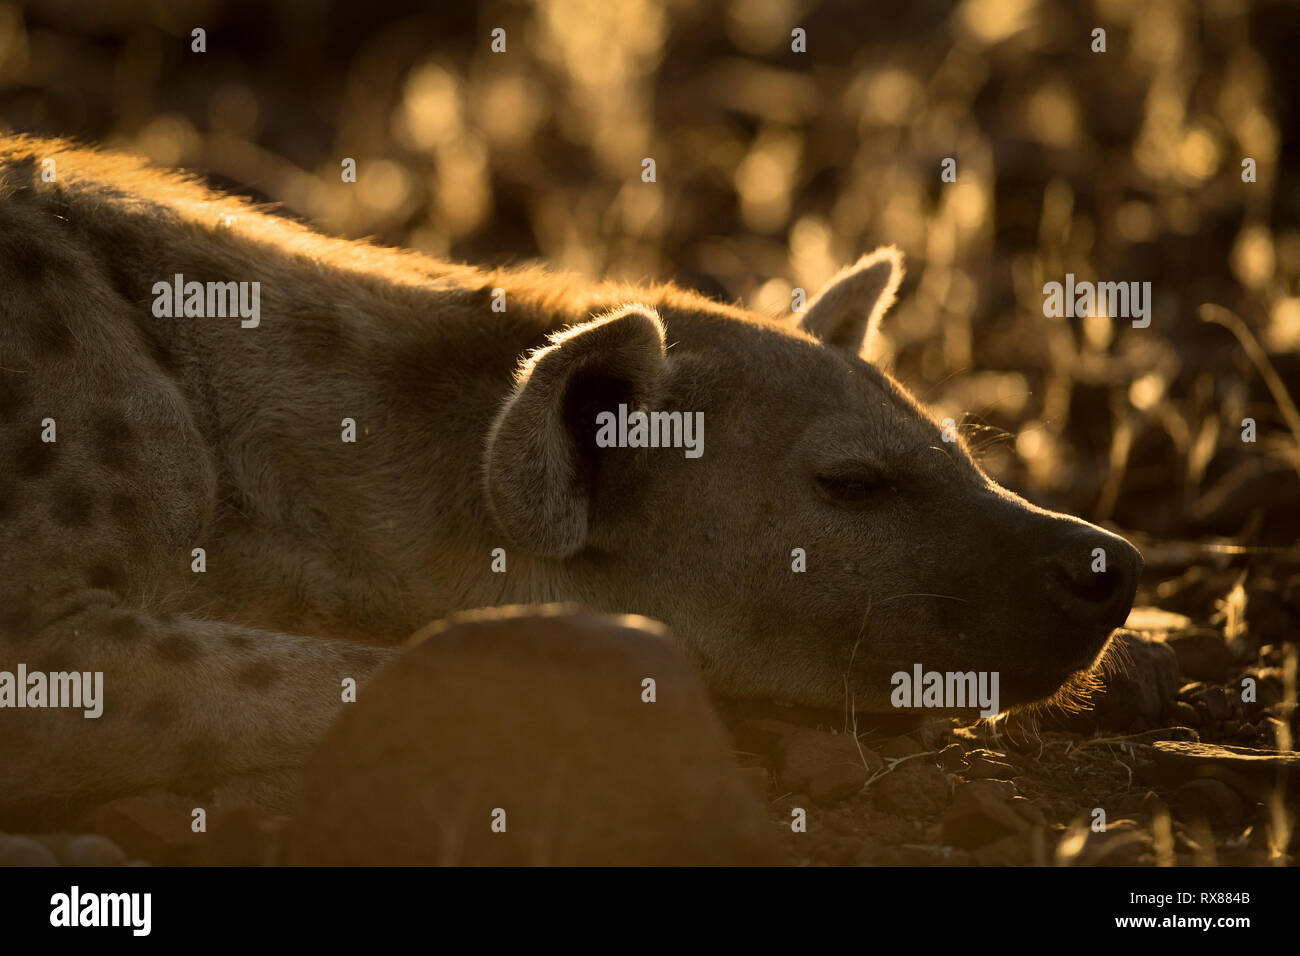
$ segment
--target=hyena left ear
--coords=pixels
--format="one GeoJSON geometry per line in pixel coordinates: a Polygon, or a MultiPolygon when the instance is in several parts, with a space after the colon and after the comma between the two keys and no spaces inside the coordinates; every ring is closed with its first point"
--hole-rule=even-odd
{"type": "Polygon", "coordinates": [[[571,555],[589,542],[589,521],[603,452],[596,445],[598,412],[615,410],[621,403],[632,407],[653,402],[665,367],[665,330],[656,312],[646,306],[630,305],[550,336],[549,344],[531,354],[517,371],[513,391],[490,430],[485,448],[484,475],[488,505],[501,531],[514,544],[536,554],[559,558],[571,555]]]}
{"type": "Polygon", "coordinates": [[[827,345],[858,355],[864,355],[884,313],[892,304],[903,274],[902,257],[896,246],[880,247],[861,258],[853,265],[842,270],[825,285],[809,304],[798,326],[827,345]]]}

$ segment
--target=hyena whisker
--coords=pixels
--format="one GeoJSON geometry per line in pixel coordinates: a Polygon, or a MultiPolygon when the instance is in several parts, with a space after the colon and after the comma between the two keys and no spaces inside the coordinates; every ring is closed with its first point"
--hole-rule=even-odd
{"type": "Polygon", "coordinates": [[[919,597],[943,599],[964,603],[971,603],[966,599],[957,596],[929,593],[916,592],[910,593],[898,594],[884,599],[879,603],[883,604],[904,598],[919,597]]]}

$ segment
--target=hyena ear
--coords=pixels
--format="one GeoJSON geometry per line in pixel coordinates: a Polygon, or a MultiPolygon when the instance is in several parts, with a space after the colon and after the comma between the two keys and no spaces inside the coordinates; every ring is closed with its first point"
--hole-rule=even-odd
{"type": "Polygon", "coordinates": [[[809,304],[799,323],[799,327],[828,345],[859,355],[864,355],[884,313],[892,304],[903,273],[902,256],[896,247],[880,247],[839,272],[823,287],[809,304]]]}
{"type": "Polygon", "coordinates": [[[516,373],[515,387],[488,434],[485,459],[485,483],[488,505],[500,527],[514,544],[541,555],[561,557],[574,553],[588,541],[588,521],[600,450],[596,447],[597,413],[616,410],[620,402],[632,407],[651,402],[661,380],[665,358],[665,331],[653,308],[631,305],[552,335],[549,345],[530,354],[516,373]]]}

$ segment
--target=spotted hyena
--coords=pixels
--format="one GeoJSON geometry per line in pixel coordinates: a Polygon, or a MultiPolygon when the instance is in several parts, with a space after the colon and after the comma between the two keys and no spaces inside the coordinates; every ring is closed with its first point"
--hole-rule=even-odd
{"type": "Polygon", "coordinates": [[[994,484],[900,385],[861,356],[902,274],[897,253],[882,249],[836,276],[802,313],[776,322],[674,287],[593,283],[544,271],[478,269],[322,235],[134,159],[27,137],[0,140],[0,672],[102,672],[102,716],[70,709],[0,708],[0,806],[26,809],[156,785],[184,788],[298,765],[339,709],[349,679],[362,684],[416,628],[462,607],[563,600],[665,620],[717,691],[741,698],[776,698],[817,707],[890,708],[891,674],[913,668],[999,672],[1002,707],[1042,699],[1091,666],[1129,610],[1142,560],[1126,541],[1077,519],[1039,509],[994,484]],[[654,420],[664,439],[644,448],[630,432],[636,411],[682,414],[654,420]],[[697,426],[689,448],[677,422],[697,426]]]}

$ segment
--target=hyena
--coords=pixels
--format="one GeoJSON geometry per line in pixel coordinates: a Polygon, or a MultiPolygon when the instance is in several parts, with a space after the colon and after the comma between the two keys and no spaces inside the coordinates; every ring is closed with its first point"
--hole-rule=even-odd
{"type": "Polygon", "coordinates": [[[902,275],[897,252],[883,248],[834,277],[801,313],[777,321],[671,286],[594,283],[537,269],[480,269],[324,235],[134,159],[53,141],[9,136],[0,152],[0,671],[103,672],[103,716],[89,720],[78,710],[0,708],[0,805],[19,813],[157,785],[192,791],[229,777],[296,767],[341,707],[345,681],[364,682],[417,627],[461,608],[561,600],[664,620],[718,693],[829,708],[890,709],[891,674],[910,669],[999,672],[1002,707],[1040,700],[1092,667],[1132,604],[1142,559],[1125,540],[1075,518],[1039,509],[998,486],[897,382],[862,357],[902,275]],[[700,416],[704,452],[597,442],[597,422],[619,408],[700,416]],[[165,304],[191,280],[231,291],[225,310],[165,304]],[[256,319],[237,311],[233,289],[258,289],[256,319]]]}

